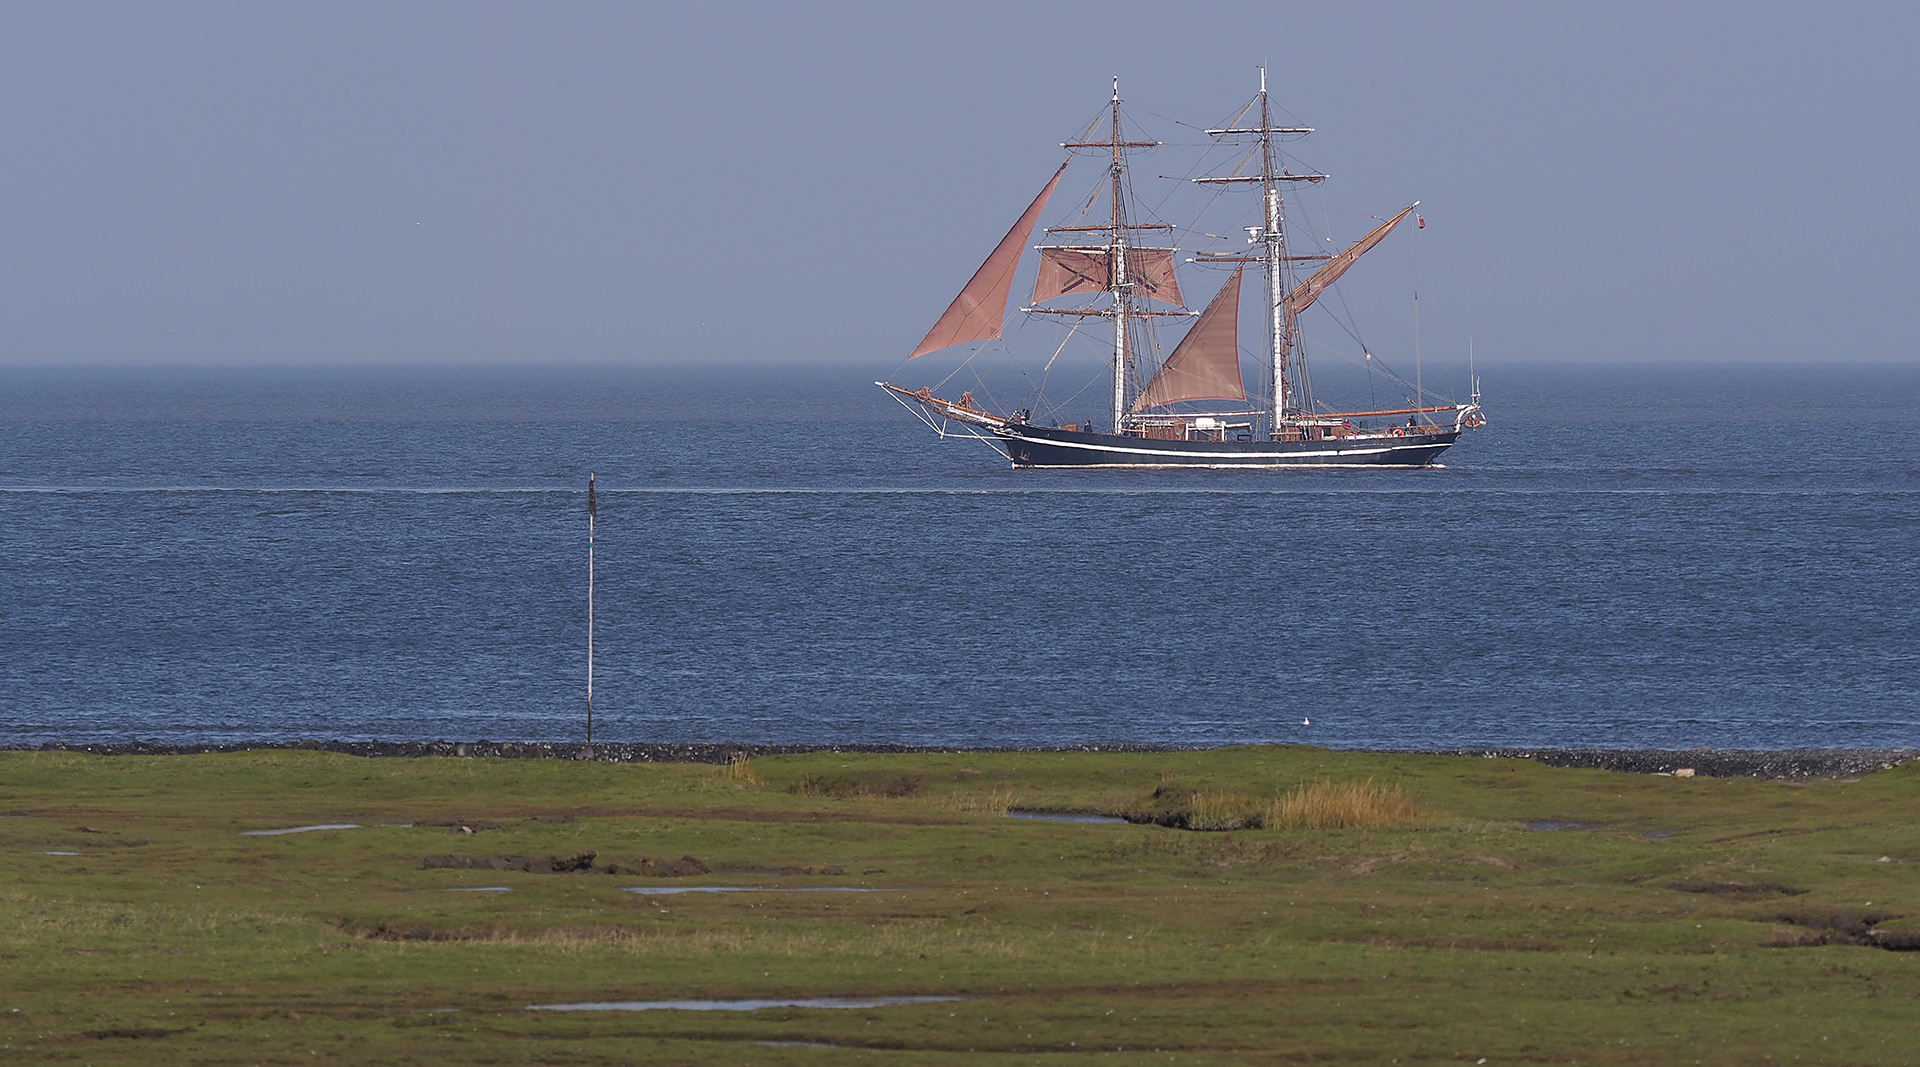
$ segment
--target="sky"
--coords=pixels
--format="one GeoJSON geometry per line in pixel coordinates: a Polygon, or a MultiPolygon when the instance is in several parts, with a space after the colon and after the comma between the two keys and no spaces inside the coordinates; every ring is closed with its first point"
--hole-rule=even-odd
{"type": "Polygon", "coordinates": [[[1920,7],[1899,4],[1653,3],[1263,3],[946,4],[10,3],[0,7],[0,366],[225,366],[869,364],[883,374],[908,352],[1059,162],[1059,146],[1101,109],[1116,74],[1128,104],[1184,116],[1225,117],[1250,98],[1265,62],[1276,102],[1317,132],[1298,153],[1332,175],[1326,196],[1389,207],[1418,199],[1429,226],[1350,275],[1402,319],[1418,287],[1427,349],[1533,362],[1918,361],[1920,113],[1920,7]]]}

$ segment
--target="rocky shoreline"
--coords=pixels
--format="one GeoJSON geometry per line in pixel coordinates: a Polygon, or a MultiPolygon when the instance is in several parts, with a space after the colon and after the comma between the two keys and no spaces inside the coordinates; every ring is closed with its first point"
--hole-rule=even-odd
{"type": "MultiPolygon", "coordinates": [[[[701,742],[690,743],[420,742],[303,740],[299,741],[177,745],[138,741],[94,744],[49,743],[0,745],[0,751],[64,751],[103,755],[182,755],[269,750],[325,751],[370,758],[528,758],[630,763],[688,763],[721,764],[751,756],[821,752],[878,753],[1037,752],[1159,752],[1196,751],[1195,746],[1113,744],[1048,747],[942,747],[899,745],[774,745],[701,742]]],[[[1920,756],[1920,749],[1678,750],[1649,749],[1471,748],[1410,750],[1410,754],[1531,759],[1549,766],[1598,769],[1629,773],[1666,774],[1688,769],[1700,777],[1814,778],[1852,776],[1890,768],[1920,756]]]]}
{"type": "Polygon", "coordinates": [[[1783,778],[1846,777],[1888,769],[1919,756],[1920,752],[1912,749],[1816,749],[1770,750],[1695,749],[1683,750],[1525,749],[1520,748],[1421,750],[1426,754],[1452,755],[1487,758],[1527,758],[1555,767],[1602,769],[1629,773],[1668,774],[1689,769],[1699,777],[1750,777],[1783,778]]]}

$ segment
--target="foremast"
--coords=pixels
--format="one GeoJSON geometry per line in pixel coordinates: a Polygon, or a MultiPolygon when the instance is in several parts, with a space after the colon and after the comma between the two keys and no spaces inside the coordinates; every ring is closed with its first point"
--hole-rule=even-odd
{"type": "MultiPolygon", "coordinates": [[[[1131,337],[1133,320],[1149,316],[1192,313],[1153,310],[1139,306],[1136,291],[1142,284],[1142,269],[1149,294],[1168,299],[1160,293],[1163,286],[1177,294],[1177,284],[1172,280],[1171,249],[1146,248],[1147,263],[1135,264],[1130,234],[1139,229],[1171,229],[1163,224],[1139,225],[1128,221],[1125,149],[1156,147],[1160,141],[1125,141],[1116,76],[1110,101],[1109,139],[1104,141],[1074,141],[1061,144],[1066,149],[1100,148],[1109,150],[1109,178],[1112,209],[1109,223],[1048,228],[1049,233],[1068,231],[1106,231],[1107,241],[1101,246],[1045,246],[1043,254],[1085,252],[1101,257],[1110,304],[1105,309],[1061,309],[1032,306],[1021,309],[1026,312],[1060,315],[1103,315],[1110,319],[1113,332],[1110,426],[1114,435],[1126,432],[1135,360],[1131,337]]],[[[1035,304],[1065,292],[1035,292],[1035,304]]]]}

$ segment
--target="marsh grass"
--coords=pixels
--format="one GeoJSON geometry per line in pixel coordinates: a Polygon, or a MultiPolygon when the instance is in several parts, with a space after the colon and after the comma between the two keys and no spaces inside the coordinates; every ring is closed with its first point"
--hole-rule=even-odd
{"type": "Polygon", "coordinates": [[[749,785],[766,785],[765,779],[756,769],[752,758],[744,755],[735,755],[725,766],[723,773],[728,780],[749,785]]]}
{"type": "Polygon", "coordinates": [[[1328,780],[1303,785],[1273,802],[1264,816],[1264,826],[1276,829],[1356,829],[1404,826],[1414,822],[1421,814],[1404,784],[1378,785],[1370,778],[1362,782],[1335,782],[1328,780]]]}
{"type": "Polygon", "coordinates": [[[803,796],[842,799],[885,800],[907,798],[919,792],[920,776],[894,770],[868,770],[835,774],[807,773],[786,787],[788,793],[803,796]]]}
{"type": "Polygon", "coordinates": [[[1920,1022],[1887,1007],[1920,999],[1909,943],[1919,932],[1913,884],[1920,765],[1830,783],[1655,777],[1492,760],[1265,747],[1191,752],[762,755],[743,767],[463,759],[367,760],[317,752],[128,758],[0,752],[0,878],[0,1041],[20,1063],[570,1063],[712,1063],[817,1061],[818,1050],[748,1046],[760,1040],[884,1050],[903,1062],[1013,1062],[1038,1050],[1187,1048],[1180,1061],[1267,1062],[1254,1049],[1327,1062],[1694,1062],[1886,1063],[1920,1042],[1920,1022]],[[634,896],[618,878],[501,871],[510,894],[451,893],[480,879],[420,864],[452,848],[487,854],[699,855],[769,886],[867,886],[879,892],[634,896]],[[531,1001],[839,995],[965,995],[975,1002],[847,1013],[727,1013],[692,1024],[669,1013],[552,1016],[516,1010],[531,1001]],[[998,820],[1020,809],[1128,813],[1134,826],[998,820]],[[245,827],[360,822],[358,831],[254,838],[245,827]],[[473,840],[421,815],[498,824],[473,840]],[[1184,828],[1245,820],[1251,808],[1265,828],[1199,834],[1184,828]],[[1761,885],[1791,885],[1805,894],[1744,896],[1761,885]],[[1821,1018],[1821,1029],[1771,1026],[1788,1018],[1821,1018]],[[1591,829],[1535,833],[1536,819],[1591,829]]]}
{"type": "Polygon", "coordinates": [[[354,934],[363,941],[403,944],[460,942],[481,946],[519,947],[568,954],[608,951],[635,956],[685,960],[719,960],[775,957],[816,960],[832,957],[887,960],[936,952],[980,958],[1012,960],[1064,951],[1086,951],[1102,939],[1100,932],[1060,929],[1014,931],[953,925],[942,920],[921,919],[861,925],[856,936],[850,928],[829,923],[733,924],[692,929],[662,929],[612,923],[577,923],[528,930],[497,923],[441,926],[426,922],[384,923],[354,934]]]}
{"type": "Polygon", "coordinates": [[[1264,825],[1269,805],[1248,794],[1231,791],[1201,791],[1193,794],[1188,802],[1187,828],[1192,830],[1215,831],[1258,828],[1264,825]]]}
{"type": "Polygon", "coordinates": [[[994,788],[984,793],[953,792],[942,798],[942,806],[955,811],[1005,817],[1015,806],[1015,794],[1012,788],[994,788]]]}

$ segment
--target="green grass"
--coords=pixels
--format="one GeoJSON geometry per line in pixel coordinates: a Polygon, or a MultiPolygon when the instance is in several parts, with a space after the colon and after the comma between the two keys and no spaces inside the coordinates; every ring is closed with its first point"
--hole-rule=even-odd
{"type": "Polygon", "coordinates": [[[376,760],[287,750],[180,758],[0,752],[0,917],[0,1063],[799,1063],[1028,1063],[1072,1055],[1103,1063],[1900,1063],[1920,1059],[1920,955],[1857,944],[1862,919],[1887,932],[1920,933],[1920,766],[1805,783],[1628,775],[1478,759],[1249,748],[1186,753],[765,756],[730,767],[472,759],[376,760]],[[1179,815],[1215,826],[1327,789],[1410,801],[1398,824],[1359,829],[1190,829],[1005,819],[1005,809],[1179,815]],[[959,1002],[834,1011],[548,1013],[527,1005],[576,1001],[835,995],[954,995],[959,1002]],[[691,879],[420,868],[425,855],[574,855],[589,850],[602,865],[694,855],[717,870],[691,879]],[[880,892],[634,895],[624,885],[860,885],[880,892]],[[364,828],[249,838],[245,830],[337,821],[364,828]],[[512,886],[506,894],[449,892],[459,886],[512,886]]]}

